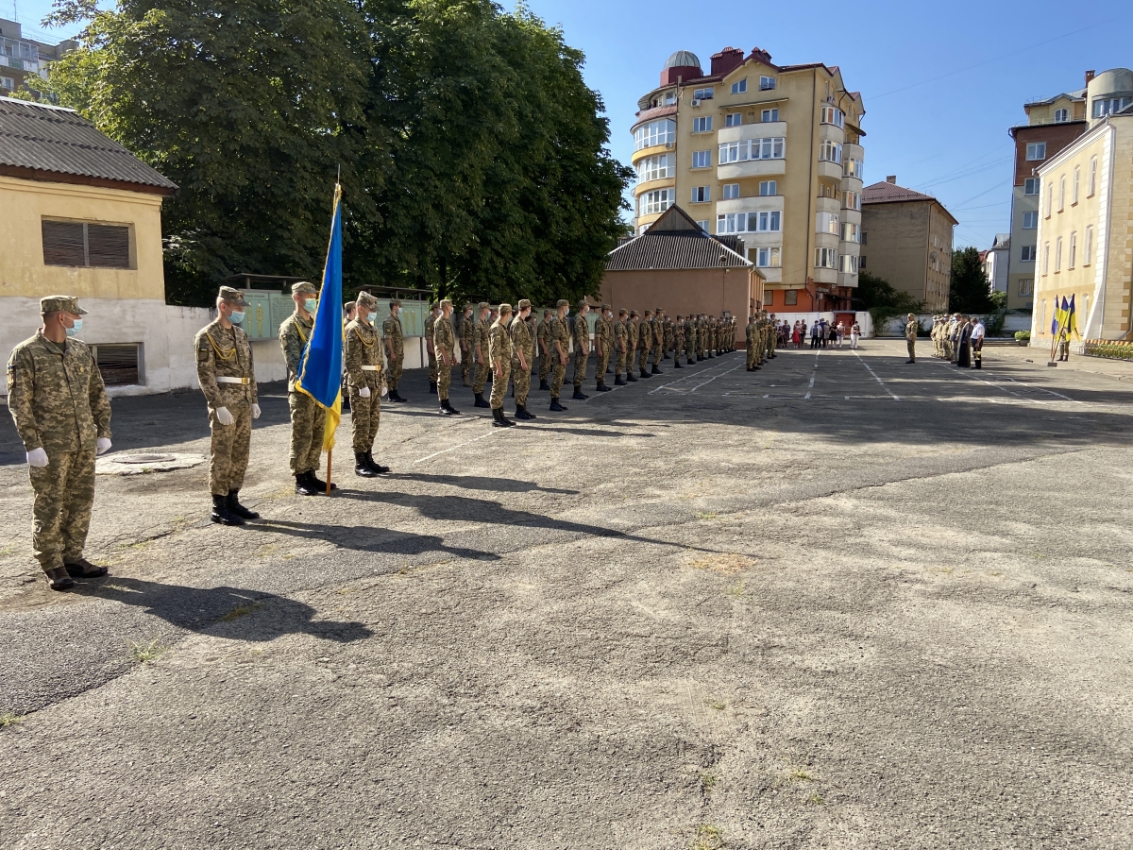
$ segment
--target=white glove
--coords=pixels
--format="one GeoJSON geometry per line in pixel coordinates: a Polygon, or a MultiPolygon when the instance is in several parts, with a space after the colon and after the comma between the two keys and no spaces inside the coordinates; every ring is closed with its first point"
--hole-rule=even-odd
{"type": "Polygon", "coordinates": [[[112,443],[109,438],[98,438],[96,441],[96,455],[102,455],[111,449],[112,443]]]}
{"type": "Polygon", "coordinates": [[[369,398],[371,394],[370,387],[361,387],[359,390],[359,396],[362,398],[369,398]]]}
{"type": "Polygon", "coordinates": [[[387,397],[388,393],[388,388],[384,383],[381,389],[381,397],[383,398],[387,397]]]}
{"type": "Polygon", "coordinates": [[[253,419],[258,419],[261,415],[261,409],[258,404],[252,403],[251,410],[253,419]]]}
{"type": "Polygon", "coordinates": [[[225,407],[220,407],[215,410],[217,420],[221,425],[228,426],[234,424],[234,418],[230,411],[225,407]]]}
{"type": "Polygon", "coordinates": [[[30,467],[37,468],[43,468],[47,466],[49,462],[47,454],[43,448],[37,448],[27,453],[27,461],[30,467]]]}

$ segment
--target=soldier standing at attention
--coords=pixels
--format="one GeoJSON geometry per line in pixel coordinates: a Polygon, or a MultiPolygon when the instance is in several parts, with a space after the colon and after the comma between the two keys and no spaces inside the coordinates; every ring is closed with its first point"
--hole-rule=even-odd
{"type": "Polygon", "coordinates": [[[74,338],[81,328],[83,311],[73,296],[50,296],[40,300],[42,326],[34,336],[15,346],[7,362],[8,402],[18,434],[25,448],[33,494],[33,551],[53,590],[63,591],[75,585],[72,577],[95,578],[107,575],[107,568],[89,563],[83,556],[92,510],[95,485],[95,456],[111,449],[110,408],[102,378],[88,346],[74,338]]]}
{"type": "Polygon", "coordinates": [[[490,401],[494,427],[510,427],[517,423],[504,417],[503,404],[510,377],[514,352],[508,326],[511,322],[512,306],[505,303],[500,305],[497,319],[491,325],[488,332],[488,358],[493,377],[490,401]]]}
{"type": "Polygon", "coordinates": [[[652,312],[647,309],[638,324],[638,332],[639,336],[637,368],[642,378],[650,378],[649,365],[653,338],[652,329],[652,312]]]}
{"type": "MultiPolygon", "coordinates": [[[[519,420],[532,420],[537,417],[525,410],[530,389],[531,367],[534,350],[534,337],[530,323],[531,303],[528,299],[520,299],[518,303],[518,313],[509,326],[513,350],[512,372],[513,390],[516,406],[515,418],[519,420]]],[[[493,396],[496,389],[493,385],[493,396]]]]}
{"type": "Polygon", "coordinates": [[[371,450],[380,425],[380,397],[385,378],[383,372],[381,337],[377,329],[370,321],[369,316],[377,307],[377,300],[367,292],[361,292],[358,297],[356,318],[346,326],[343,358],[347,374],[351,401],[353,449],[356,461],[355,474],[361,477],[371,477],[388,472],[389,468],[375,463],[371,450]]]}
{"type": "Polygon", "coordinates": [[[483,397],[484,388],[488,377],[488,332],[490,324],[487,320],[490,310],[489,304],[485,302],[480,302],[477,308],[472,332],[471,353],[475,363],[472,375],[472,385],[475,400],[474,406],[478,408],[489,408],[489,404],[483,397]]]}
{"type": "Polygon", "coordinates": [[[678,369],[682,368],[681,357],[685,347],[685,326],[683,317],[677,314],[673,327],[673,352],[674,368],[678,369]]]}
{"type": "MultiPolygon", "coordinates": [[[[535,374],[535,362],[537,327],[537,321],[530,307],[525,314],[524,321],[527,327],[532,343],[532,352],[528,355],[527,359],[529,366],[529,375],[535,374]]],[[[513,383],[513,393],[514,391],[514,381],[513,383]]]]}
{"type": "Polygon", "coordinates": [[[662,356],[664,345],[664,324],[662,311],[658,308],[654,313],[651,325],[653,340],[651,366],[651,374],[655,375],[662,374],[659,365],[662,356]]]}
{"type": "Polygon", "coordinates": [[[694,364],[694,355],[696,348],[697,339],[696,332],[696,326],[694,317],[691,314],[685,318],[684,331],[686,365],[691,366],[694,364]]]}
{"type": "Polygon", "coordinates": [[[554,355],[552,349],[552,342],[550,336],[550,331],[552,312],[546,308],[537,331],[537,341],[540,359],[539,376],[540,381],[539,390],[544,391],[551,389],[547,379],[553,367],[554,355]]]}
{"type": "Polygon", "coordinates": [[[603,392],[611,390],[605,383],[605,377],[611,356],[613,339],[613,325],[611,319],[611,308],[609,304],[604,304],[595,325],[596,367],[596,391],[603,392]]]}
{"type": "Polygon", "coordinates": [[[320,463],[324,437],[325,411],[311,396],[297,391],[296,386],[304,352],[314,325],[314,315],[317,305],[317,290],[313,284],[304,281],[292,285],[292,295],[296,310],[280,325],[279,336],[288,372],[288,394],[291,424],[290,466],[296,480],[295,492],[300,495],[310,496],[325,492],[327,485],[316,476],[320,463]]]}
{"type": "Polygon", "coordinates": [[[430,313],[424,324],[424,333],[428,362],[430,386],[429,393],[437,394],[438,372],[438,366],[434,340],[434,330],[438,315],[438,303],[433,301],[430,305],[430,313]]]}
{"type": "Polygon", "coordinates": [[[246,520],[258,519],[260,515],[242,506],[237,498],[248,466],[252,420],[259,418],[258,394],[249,339],[242,327],[247,304],[241,291],[222,285],[216,302],[218,317],[198,333],[194,341],[198,381],[207,403],[211,436],[209,474],[212,501],[211,522],[234,526],[244,525],[246,520]]]}
{"type": "Polygon", "coordinates": [[[470,353],[473,337],[472,304],[466,303],[462,309],[462,313],[457,323],[457,334],[461,355],[461,371],[463,384],[467,387],[472,387],[469,377],[472,360],[470,353]]]}
{"type": "Polygon", "coordinates": [[[627,309],[619,309],[618,320],[613,328],[612,338],[616,357],[614,369],[616,386],[625,386],[626,355],[628,348],[629,332],[627,326],[627,309]]]}
{"type": "Polygon", "coordinates": [[[456,415],[460,412],[452,407],[449,401],[452,368],[455,362],[456,339],[452,323],[450,319],[453,307],[451,300],[445,299],[440,302],[441,314],[433,324],[431,341],[438,361],[437,390],[439,401],[439,412],[444,415],[456,415]]]}
{"type": "Polygon", "coordinates": [[[634,375],[634,360],[637,350],[639,337],[638,314],[635,310],[631,310],[626,324],[627,340],[627,365],[626,378],[627,382],[635,382],[639,379],[634,375]]]}
{"type": "Polygon", "coordinates": [[[919,325],[914,314],[909,313],[907,317],[908,321],[905,327],[905,335],[907,343],[907,349],[909,358],[906,362],[910,364],[915,363],[915,349],[917,334],[919,329],[919,325]]]}
{"type": "Polygon", "coordinates": [[[589,306],[584,298],[578,304],[579,311],[574,320],[572,329],[573,343],[574,372],[573,376],[574,390],[572,398],[576,400],[587,400],[588,396],[582,393],[582,385],[586,375],[590,344],[590,337],[589,324],[586,317],[589,311],[589,306]]]}
{"type": "Polygon", "coordinates": [[[399,314],[401,307],[401,300],[391,300],[389,304],[390,314],[383,323],[382,329],[386,351],[387,368],[386,377],[389,401],[401,403],[408,401],[398,393],[398,387],[402,374],[404,358],[404,350],[403,331],[399,314]]]}
{"type": "Polygon", "coordinates": [[[752,314],[746,327],[746,336],[745,336],[747,359],[747,371],[751,372],[759,370],[758,362],[758,340],[759,334],[755,314],[752,314]]]}
{"type": "Polygon", "coordinates": [[[557,301],[557,315],[551,319],[549,330],[554,362],[550,386],[551,397],[550,410],[557,412],[565,411],[559,400],[561,389],[565,376],[570,336],[567,320],[569,312],[569,302],[563,298],[557,301]]]}

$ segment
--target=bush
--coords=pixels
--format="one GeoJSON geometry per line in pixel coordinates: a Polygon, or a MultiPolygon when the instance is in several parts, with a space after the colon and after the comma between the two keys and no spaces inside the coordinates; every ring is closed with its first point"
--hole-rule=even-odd
{"type": "Polygon", "coordinates": [[[1029,341],[1031,337],[1030,331],[1022,330],[1015,332],[1014,338],[1019,341],[1029,341]]]}
{"type": "Polygon", "coordinates": [[[1083,344],[1083,354],[1103,358],[1133,361],[1133,342],[1121,340],[1086,340],[1083,344]]]}

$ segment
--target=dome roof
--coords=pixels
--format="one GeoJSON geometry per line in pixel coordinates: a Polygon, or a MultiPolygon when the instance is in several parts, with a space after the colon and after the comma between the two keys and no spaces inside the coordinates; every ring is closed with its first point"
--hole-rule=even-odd
{"type": "Polygon", "coordinates": [[[666,69],[680,67],[692,67],[701,68],[701,63],[697,56],[691,52],[682,50],[672,54],[666,62],[664,68],[666,69]]]}

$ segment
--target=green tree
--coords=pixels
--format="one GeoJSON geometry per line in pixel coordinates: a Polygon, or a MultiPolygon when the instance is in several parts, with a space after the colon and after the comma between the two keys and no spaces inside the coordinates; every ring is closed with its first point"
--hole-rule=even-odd
{"type": "Polygon", "coordinates": [[[979,251],[972,246],[954,252],[952,258],[952,270],[950,284],[949,307],[951,311],[967,314],[986,313],[993,310],[995,306],[990,296],[990,285],[979,256],[979,251]]]}
{"type": "Polygon", "coordinates": [[[866,271],[861,271],[859,276],[855,299],[860,304],[860,308],[869,311],[875,327],[879,332],[890,319],[910,313],[919,313],[923,308],[923,302],[918,301],[907,293],[897,291],[889,282],[866,271]]]}

